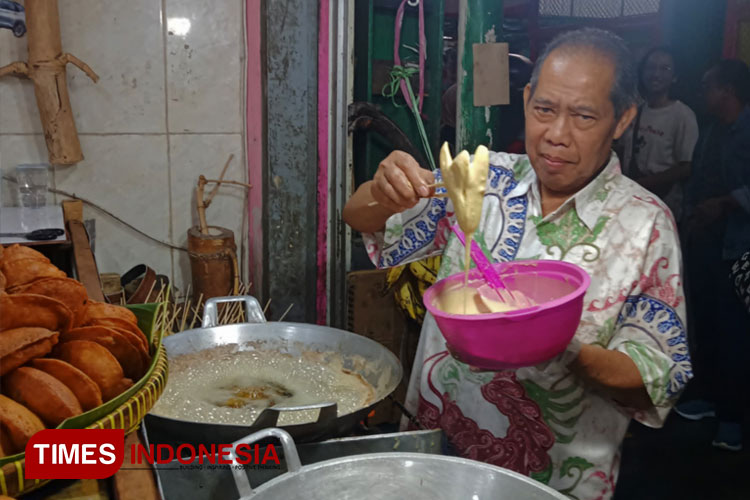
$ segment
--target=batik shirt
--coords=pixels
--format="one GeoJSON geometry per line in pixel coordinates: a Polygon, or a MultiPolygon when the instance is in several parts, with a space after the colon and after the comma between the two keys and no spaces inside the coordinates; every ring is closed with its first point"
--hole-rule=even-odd
{"type": "MultiPolygon", "coordinates": [[[[490,463],[526,474],[574,498],[582,500],[611,498],[619,469],[620,446],[631,418],[653,427],[660,427],[691,374],[685,327],[685,305],[680,273],[681,259],[675,223],[668,209],[658,198],[621,174],[616,154],[596,178],[555,211],[543,217],[537,178],[527,156],[493,153],[480,226],[475,238],[487,255],[498,261],[525,259],[552,259],[575,263],[592,276],[576,338],[582,342],[626,353],[636,364],[654,406],[645,412],[627,409],[581,381],[559,362],[500,372],[476,372],[450,355],[433,317],[426,315],[407,395],[407,406],[427,428],[442,428],[456,452],[464,457],[490,463]]],[[[443,255],[439,279],[463,270],[464,249],[449,229],[455,218],[452,204],[447,198],[430,198],[388,220],[384,232],[365,236],[369,255],[378,267],[395,266],[433,255],[443,255]]]]}

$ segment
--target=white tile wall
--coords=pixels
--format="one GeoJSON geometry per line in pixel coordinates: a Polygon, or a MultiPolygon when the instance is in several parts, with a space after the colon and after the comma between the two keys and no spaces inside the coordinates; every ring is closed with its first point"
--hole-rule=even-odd
{"type": "MultiPolygon", "coordinates": [[[[89,64],[102,78],[96,85],[75,67],[68,65],[68,87],[85,159],[75,167],[56,167],[51,180],[56,187],[90,200],[154,238],[180,246],[186,245],[186,231],[194,222],[194,188],[198,175],[218,176],[229,154],[236,155],[226,177],[244,182],[247,178],[243,137],[243,65],[242,0],[130,0],[126,2],[102,2],[98,0],[59,0],[63,48],[89,64]]],[[[123,272],[142,262],[169,276],[178,287],[184,290],[190,279],[187,255],[146,238],[92,207],[85,207],[84,216],[96,220],[96,257],[101,272],[123,272]]],[[[31,81],[7,77],[0,79],[0,171],[7,176],[17,164],[44,161],[47,157],[31,81]]],[[[245,237],[242,230],[246,194],[243,188],[223,187],[208,210],[209,223],[233,229],[239,248],[245,237]]],[[[0,29],[0,66],[26,57],[26,38],[15,39],[9,30],[0,29]]],[[[2,182],[2,204],[12,204],[14,192],[8,190],[9,183],[2,182]]]]}
{"type": "MultiPolygon", "coordinates": [[[[82,135],[81,142],[87,158],[73,167],[57,167],[55,173],[56,187],[60,190],[80,196],[89,200],[121,218],[137,228],[161,240],[169,241],[169,198],[168,165],[166,159],[167,135],[121,135],[99,136],[82,135]]],[[[139,262],[123,262],[130,267],[139,262]]]]}
{"type": "Polygon", "coordinates": [[[167,38],[167,79],[169,102],[169,126],[171,132],[216,132],[237,133],[242,131],[241,86],[237,74],[241,71],[243,51],[238,50],[237,40],[242,40],[242,18],[241,3],[237,1],[209,2],[202,0],[166,0],[167,38]]]}
{"type": "Polygon", "coordinates": [[[69,91],[76,110],[75,115],[79,133],[164,133],[165,126],[164,57],[160,2],[152,0],[129,0],[125,2],[103,2],[99,0],[68,0],[61,12],[61,25],[63,29],[64,49],[89,64],[102,79],[95,85],[87,76],[76,68],[69,65],[68,73],[69,91]],[[89,112],[86,108],[98,109],[96,113],[89,112]]]}

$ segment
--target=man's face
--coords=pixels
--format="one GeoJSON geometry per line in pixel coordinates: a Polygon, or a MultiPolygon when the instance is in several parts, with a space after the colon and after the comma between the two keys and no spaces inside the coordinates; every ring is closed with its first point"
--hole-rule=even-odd
{"type": "Polygon", "coordinates": [[[643,68],[641,78],[641,82],[649,94],[657,94],[668,91],[675,80],[674,69],[674,62],[668,53],[658,51],[651,54],[645,62],[643,68]]]}
{"type": "Polygon", "coordinates": [[[570,196],[582,188],[608,160],[613,139],[619,138],[632,120],[636,111],[635,105],[616,120],[610,94],[614,80],[614,65],[607,57],[591,50],[557,50],[550,54],[541,69],[537,87],[532,97],[530,85],[524,91],[526,126],[526,148],[532,165],[542,185],[543,196],[545,191],[570,196]]]}
{"type": "Polygon", "coordinates": [[[706,108],[707,112],[715,116],[720,116],[722,112],[722,103],[725,91],[719,86],[716,76],[716,69],[711,69],[703,77],[701,83],[701,90],[706,108]]]}

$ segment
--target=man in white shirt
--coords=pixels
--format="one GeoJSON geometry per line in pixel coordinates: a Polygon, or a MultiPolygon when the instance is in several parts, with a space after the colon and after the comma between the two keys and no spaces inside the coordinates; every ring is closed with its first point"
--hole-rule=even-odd
{"type": "Polygon", "coordinates": [[[667,48],[655,48],[648,52],[642,61],[639,70],[640,89],[646,101],[639,109],[639,114],[631,127],[623,137],[623,172],[647,189],[661,197],[669,207],[678,223],[682,220],[684,185],[690,175],[690,165],[699,133],[695,114],[687,105],[670,97],[671,88],[675,80],[675,60],[667,48]]]}
{"type": "MultiPolygon", "coordinates": [[[[443,429],[458,455],[520,471],[578,500],[611,499],[619,470],[620,446],[631,418],[658,428],[692,374],[686,343],[684,298],[680,278],[680,251],[673,218],[662,202],[623,174],[610,146],[626,129],[636,113],[636,73],[623,40],[606,31],[586,29],[567,33],[553,40],[539,60],[524,94],[527,156],[491,152],[489,176],[476,240],[493,260],[554,259],[575,263],[587,271],[593,280],[585,297],[580,325],[567,351],[554,361],[537,366],[497,372],[477,372],[451,356],[433,317],[426,315],[405,403],[425,427],[443,429]]],[[[370,258],[380,267],[395,266],[429,256],[442,255],[439,279],[463,270],[463,248],[449,229],[456,219],[451,201],[433,196],[435,189],[427,187],[442,176],[421,168],[411,156],[397,150],[381,163],[373,181],[362,184],[344,208],[343,220],[364,234],[370,258]]]]}

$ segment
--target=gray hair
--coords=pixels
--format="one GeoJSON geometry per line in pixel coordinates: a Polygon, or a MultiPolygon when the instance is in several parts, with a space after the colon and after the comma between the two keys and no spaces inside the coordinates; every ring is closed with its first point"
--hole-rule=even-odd
{"type": "Polygon", "coordinates": [[[594,51],[610,59],[614,66],[614,82],[610,94],[610,99],[613,105],[616,119],[620,118],[625,111],[637,103],[638,94],[637,85],[638,81],[637,74],[632,54],[624,41],[618,36],[611,32],[593,28],[585,28],[571,31],[560,34],[549,43],[542,54],[537,60],[530,81],[532,96],[537,86],[541,69],[549,55],[556,50],[583,49],[594,51]]]}

